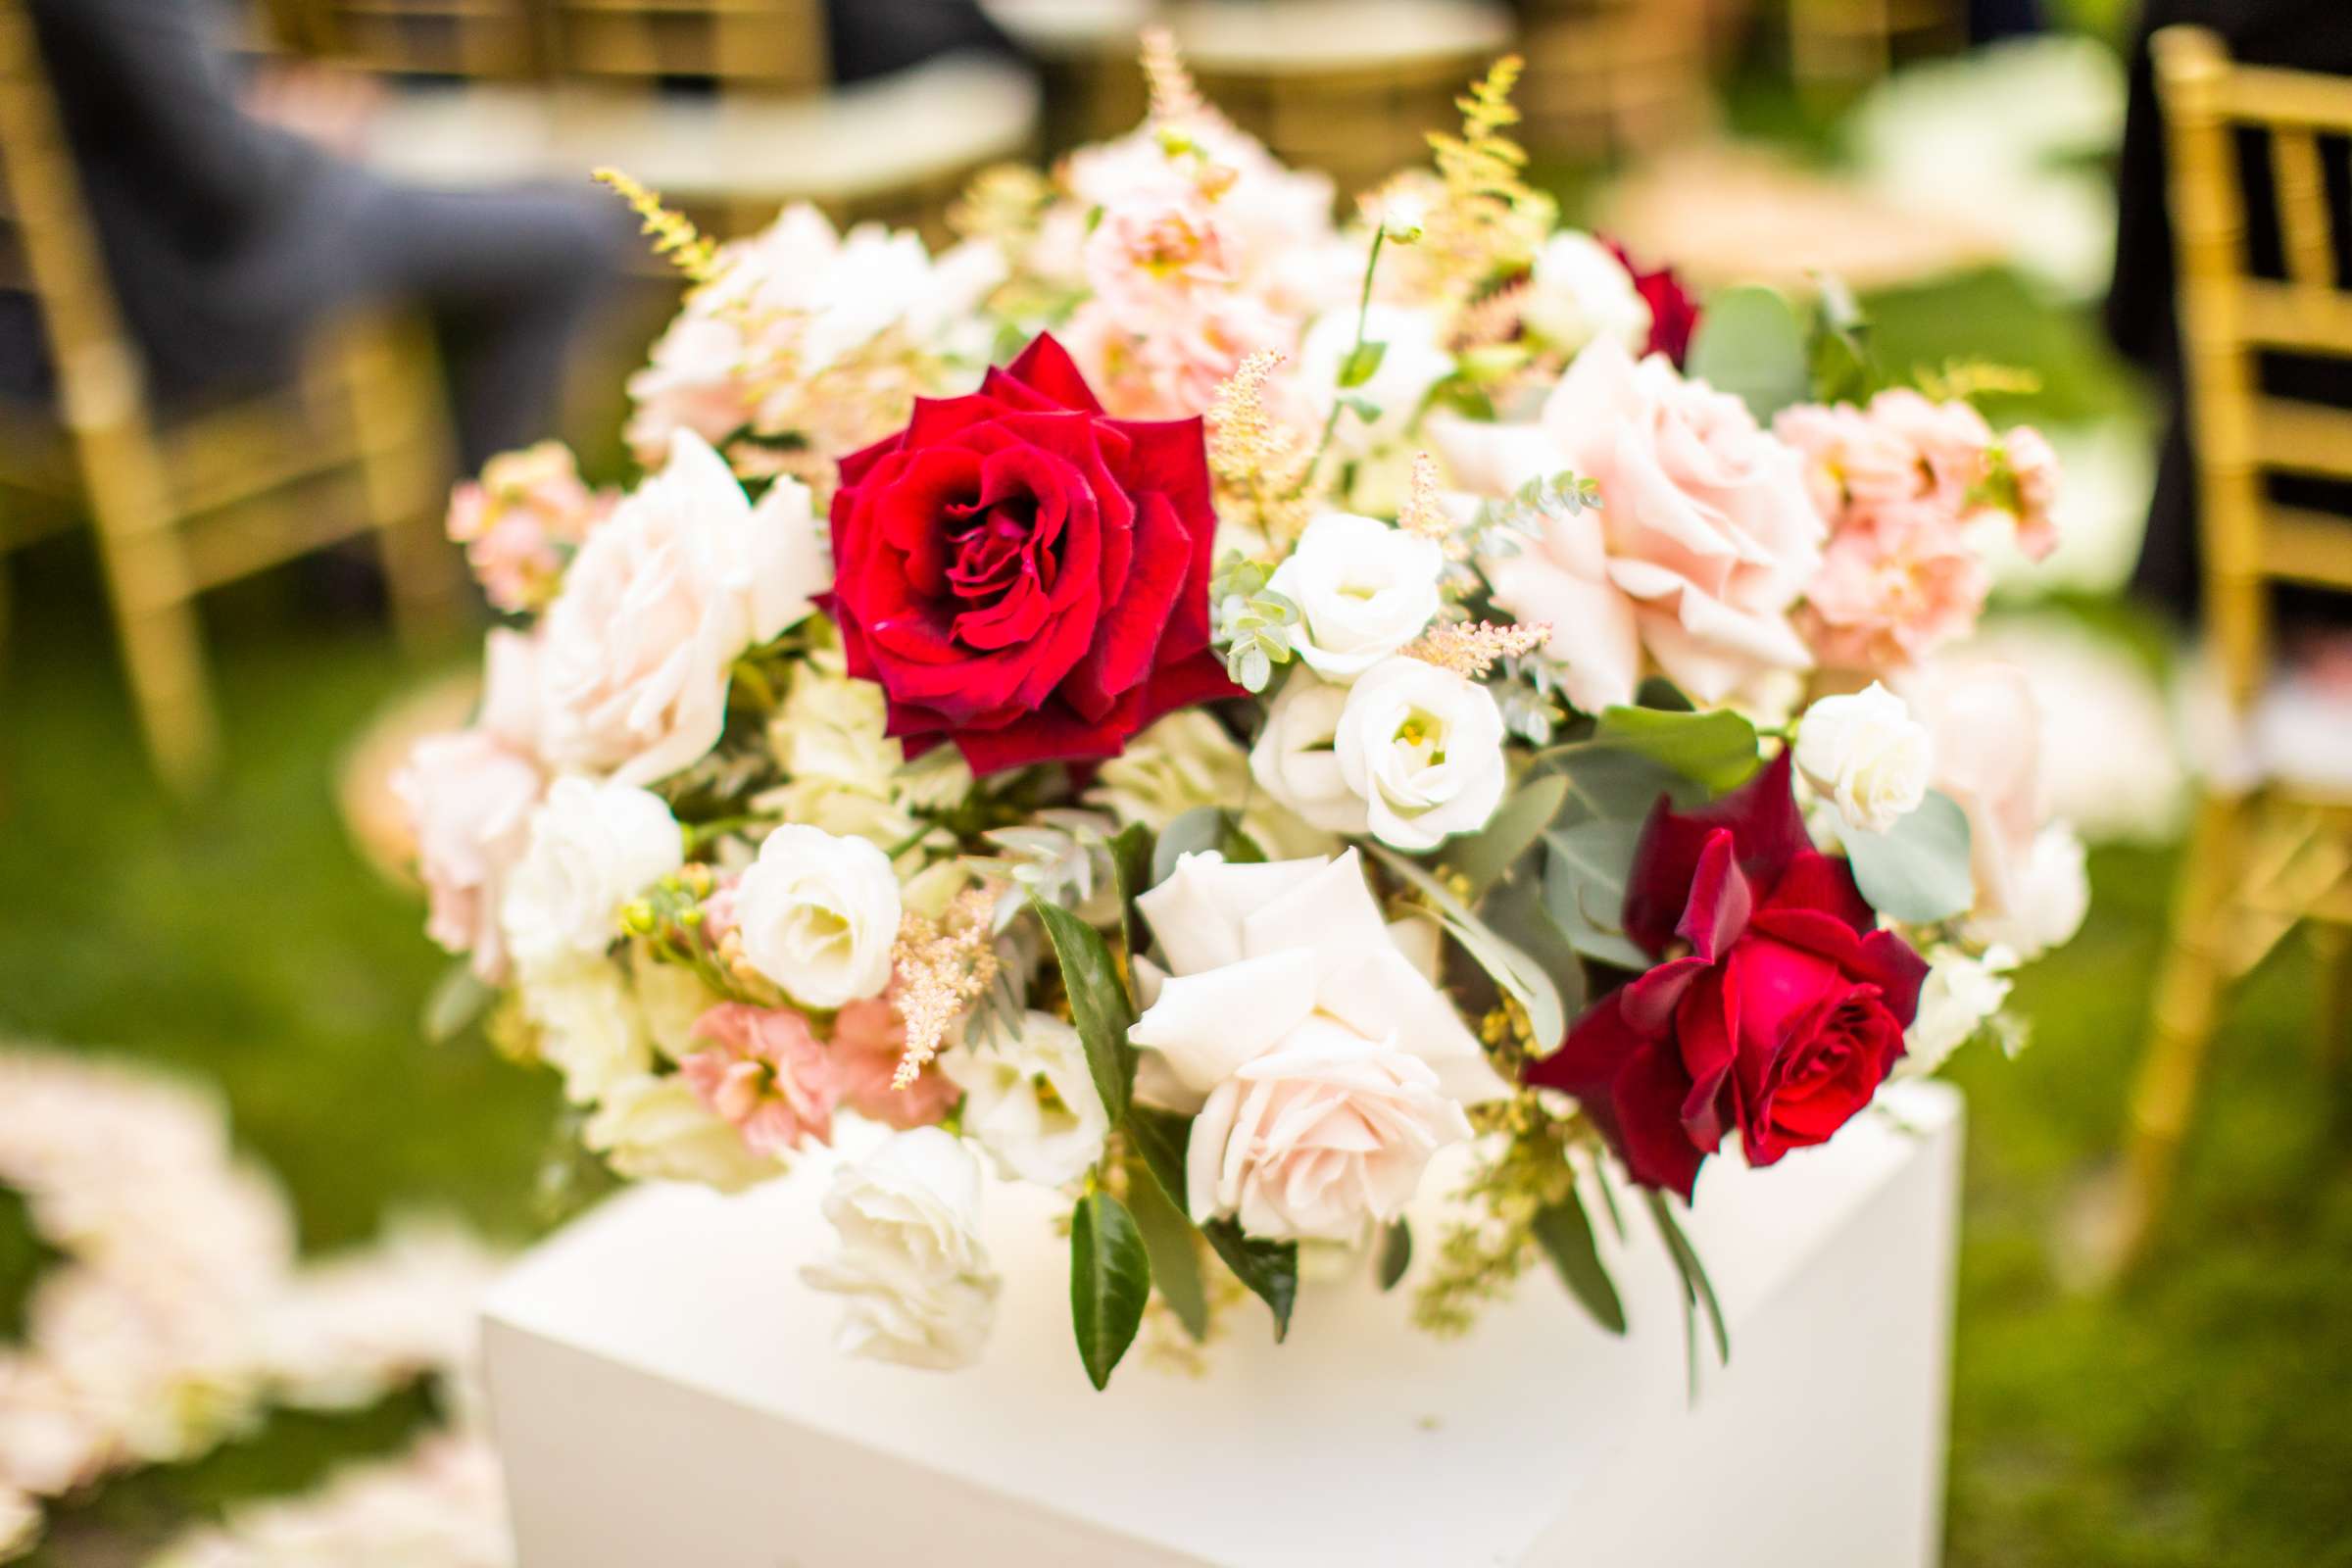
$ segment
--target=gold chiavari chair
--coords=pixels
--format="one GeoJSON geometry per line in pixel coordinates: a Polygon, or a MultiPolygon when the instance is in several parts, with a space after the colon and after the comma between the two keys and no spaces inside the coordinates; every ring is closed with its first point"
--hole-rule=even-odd
{"type": "MultiPolygon", "coordinates": [[[[403,627],[429,625],[455,605],[455,567],[437,533],[450,466],[430,353],[416,333],[357,326],[324,345],[285,394],[221,407],[171,423],[160,421],[147,396],[140,358],[119,316],[28,18],[18,0],[0,0],[0,171],[16,276],[37,305],[57,389],[52,418],[9,418],[0,484],[50,501],[49,518],[85,514],[94,526],[135,705],[158,772],[183,790],[204,782],[218,762],[218,723],[205,672],[195,599],[204,591],[358,533],[374,532],[403,627]]],[[[30,511],[13,496],[0,525],[30,511]]]]}
{"type": "Polygon", "coordinates": [[[2188,398],[2201,519],[2206,638],[2224,682],[2238,738],[2201,797],[2153,1002],[2152,1025],[2132,1096],[2114,1260],[2135,1259],[2165,1203],[2226,992],[2296,929],[2308,929],[2327,972],[2323,1028],[2336,1042],[2352,1019],[2352,963],[2347,963],[2346,927],[2352,923],[2352,769],[2342,757],[2352,707],[2279,672],[2272,650],[2271,590],[2285,582],[2352,592],[2352,518],[2279,505],[2268,492],[2274,476],[2352,480],[2352,411],[2274,396],[2261,387],[2256,360],[2265,352],[2352,359],[2352,293],[2340,273],[2323,150],[2352,137],[2352,79],[2237,65],[2205,29],[2168,27],[2152,42],[2167,140],[2188,398]],[[2249,130],[2266,142],[2285,275],[2252,276],[2238,143],[2249,130]]]}
{"type": "Polygon", "coordinates": [[[1714,109],[1708,78],[1708,9],[1706,0],[1521,0],[1519,22],[1526,74],[1516,99],[1525,117],[1523,140],[1538,154],[1595,161],[1623,154],[1650,154],[1705,129],[1714,109]]]}
{"type": "Polygon", "coordinates": [[[520,78],[532,73],[537,62],[536,24],[528,0],[276,0],[292,36],[310,53],[384,75],[488,79],[520,78]]]}
{"type": "Polygon", "coordinates": [[[1187,0],[1169,8],[1164,17],[1204,96],[1288,163],[1330,172],[1342,193],[1361,190],[1427,157],[1426,129],[1452,122],[1452,97],[1513,44],[1516,28],[1509,8],[1483,0],[1187,0]]]}
{"type": "Polygon", "coordinates": [[[1899,46],[1950,49],[1959,47],[1967,37],[1963,0],[1787,0],[1790,68],[1797,87],[1808,95],[1824,95],[1874,81],[1889,73],[1899,46]]]}

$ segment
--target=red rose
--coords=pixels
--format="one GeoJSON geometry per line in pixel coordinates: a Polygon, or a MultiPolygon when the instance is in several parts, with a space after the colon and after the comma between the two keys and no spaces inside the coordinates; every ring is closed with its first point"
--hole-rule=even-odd
{"type": "Polygon", "coordinates": [[[1750,782],[1701,809],[1678,813],[1661,801],[1642,830],[1629,883],[1625,919],[1629,937],[1661,961],[1578,1019],[1561,1050],[1528,1066],[1526,1081],[1575,1094],[1608,1134],[1637,1181],[1690,1195],[1701,1162],[1736,1126],[1749,1164],[1770,1165],[1790,1149],[1823,1143],[1870,1101],[1902,1051],[1928,966],[1898,936],[1879,928],[1845,862],[1813,850],[1791,795],[1787,751],[1750,782]]]}
{"type": "Polygon", "coordinates": [[[979,774],[1048,760],[1115,757],[1132,734],[1172,709],[1235,693],[1209,644],[1208,588],[1214,526],[1201,420],[1140,421],[1109,419],[1061,346],[1041,334],[1006,370],[991,369],[975,395],[917,402],[908,428],[844,460],[830,517],[836,580],[827,606],[841,626],[850,674],[880,683],[888,699],[888,731],[915,753],[952,739],[979,774]]]}
{"type": "Polygon", "coordinates": [[[1665,354],[1679,369],[1686,365],[1691,338],[1701,312],[1671,267],[1645,271],[1638,268],[1625,248],[1612,238],[1602,240],[1633,277],[1637,291],[1651,310],[1651,329],[1645,352],[1665,354]]]}

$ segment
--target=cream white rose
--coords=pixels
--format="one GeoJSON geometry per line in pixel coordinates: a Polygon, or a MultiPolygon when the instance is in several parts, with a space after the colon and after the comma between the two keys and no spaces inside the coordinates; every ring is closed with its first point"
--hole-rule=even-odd
{"type": "Polygon", "coordinates": [[[1935,760],[1927,728],[1912,716],[1904,700],[1875,681],[1861,693],[1822,698],[1805,712],[1797,732],[1794,765],[1817,790],[1834,801],[1847,828],[1873,834],[1885,833],[1901,817],[1918,808],[1927,793],[1935,760]]]}
{"type": "Polygon", "coordinates": [[[541,751],[559,768],[611,773],[625,783],[654,783],[702,758],[720,738],[732,662],[748,646],[770,639],[809,611],[809,596],[828,584],[829,571],[805,486],[779,478],[756,513],[727,466],[698,436],[680,432],[662,472],[644,483],[581,548],[543,622],[540,666],[541,751]]]}
{"type": "Polygon", "coordinates": [[[1341,414],[1332,438],[1336,450],[1357,457],[1394,444],[1407,431],[1434,384],[1454,371],[1454,358],[1443,349],[1443,324],[1434,312],[1375,303],[1365,315],[1363,341],[1384,343],[1380,364],[1368,381],[1348,389],[1336,385],[1343,366],[1357,340],[1357,312],[1353,307],[1335,309],[1320,316],[1306,333],[1299,351],[1299,382],[1320,415],[1327,415],[1339,397],[1365,400],[1381,412],[1369,423],[1348,411],[1341,414]]]}
{"type": "Polygon", "coordinates": [[[1607,248],[1589,234],[1565,230],[1554,235],[1537,256],[1523,298],[1521,317],[1529,330],[1554,348],[1572,356],[1595,340],[1607,338],[1639,356],[1647,346],[1653,317],[1629,270],[1607,248]]]}
{"type": "Polygon", "coordinates": [[[958,1048],[939,1057],[942,1070],[966,1092],[961,1124],[965,1134],[978,1143],[1004,1177],[1055,1188],[1078,1178],[1100,1158],[1110,1123],[1089,1070],[1083,1043],[1073,1027],[1051,1014],[1033,1011],[1022,1018],[1017,1039],[1002,1038],[987,1049],[958,1048]]]}
{"type": "Polygon", "coordinates": [[[517,966],[526,972],[601,956],[618,936],[619,909],[683,863],[683,836],[664,802],[648,792],[623,784],[572,777],[558,780],[531,818],[524,854],[506,879],[500,915],[508,949],[517,966]]]}
{"type": "Polygon", "coordinates": [[[562,966],[544,973],[525,972],[517,993],[523,1014],[534,1029],[538,1056],[562,1074],[565,1098],[575,1103],[592,1103],[603,1098],[617,1081],[647,1072],[652,1064],[650,1039],[618,965],[607,960],[562,966]]]}
{"type": "Polygon", "coordinates": [[[2055,821],[2040,828],[2011,884],[2011,900],[2005,912],[1972,921],[1972,932],[1982,941],[2006,945],[2027,960],[2072,941],[2086,917],[2090,896],[2084,847],[2070,824],[2055,821]]]}
{"type": "Polygon", "coordinates": [[[1294,1028],[1277,1048],[1241,1065],[1210,1094],[1192,1130],[1188,1152],[1188,1202],[1197,1221],[1231,1215],[1252,1236],[1352,1243],[1363,1239],[1370,1225],[1394,1219],[1413,1197],[1429,1159],[1440,1148],[1468,1139],[1471,1130],[1461,1105],[1444,1094],[1430,1065],[1396,1047],[1394,1033],[1373,1040],[1332,1017],[1316,1013],[1294,1028]]]}
{"type": "Polygon", "coordinates": [[[1485,688],[1458,674],[1415,659],[1398,657],[1372,667],[1350,688],[1335,736],[1335,751],[1346,784],[1366,803],[1369,832],[1383,842],[1411,852],[1431,849],[1450,835],[1482,828],[1499,803],[1507,781],[1503,723],[1495,701],[1485,688]]]}
{"type": "Polygon", "coordinates": [[[1894,1071],[1901,1076],[1923,1076],[1934,1073],[1957,1049],[1976,1035],[2004,1005],[2013,984],[2006,971],[2015,964],[2015,955],[2005,948],[1991,949],[1982,958],[1949,945],[1931,953],[1929,973],[1921,989],[1917,1012],[1905,1038],[1906,1053],[1894,1071]]]}
{"type": "Polygon", "coordinates": [[[469,954],[473,972],[488,984],[502,983],[507,976],[507,956],[500,926],[500,902],[506,877],[526,847],[530,816],[544,784],[538,766],[484,729],[472,729],[419,740],[389,786],[408,815],[417,848],[417,869],[428,895],[427,936],[451,954],[469,954]]]}
{"type": "Polygon", "coordinates": [[[586,1148],[601,1154],[615,1173],[634,1180],[697,1182],[727,1193],[737,1192],[782,1172],[781,1163],[752,1152],[734,1126],[719,1118],[702,1102],[682,1076],[646,1074],[621,1079],[610,1086],[581,1131],[586,1148]]]}
{"type": "Polygon", "coordinates": [[[928,1127],[894,1134],[872,1157],[839,1168],[822,1205],[841,1241],[834,1258],[802,1269],[809,1286],[847,1298],[838,1342],[846,1352],[930,1369],[953,1370],[976,1362],[993,1324],[1001,1283],[978,1233],[981,1184],[980,1164],[960,1141],[940,1128],[928,1127]]]}
{"type": "Polygon", "coordinates": [[[880,994],[890,979],[892,947],[903,915],[900,889],[893,867],[881,849],[861,838],[839,837],[804,824],[785,824],[767,836],[754,864],[743,873],[735,904],[745,954],[756,969],[807,1005],[827,1009],[880,994]]]}
{"type": "Polygon", "coordinates": [[[1314,827],[1341,834],[1362,834],[1368,829],[1365,800],[1348,785],[1335,749],[1341,716],[1348,701],[1349,688],[1327,683],[1304,671],[1294,671],[1269,707],[1264,724],[1250,754],[1250,774],[1268,795],[1314,827]]]}
{"type": "Polygon", "coordinates": [[[1301,617],[1291,644],[1309,667],[1329,680],[1348,681],[1416,638],[1438,612],[1445,555],[1436,540],[1402,531],[1370,517],[1328,512],[1315,517],[1302,533],[1292,555],[1277,567],[1267,586],[1298,605],[1301,617]]]}

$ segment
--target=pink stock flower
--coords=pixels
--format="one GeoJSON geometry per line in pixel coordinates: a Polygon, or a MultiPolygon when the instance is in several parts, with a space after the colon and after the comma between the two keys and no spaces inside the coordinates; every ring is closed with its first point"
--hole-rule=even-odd
{"type": "Polygon", "coordinates": [[[1809,588],[1799,620],[1819,663],[1827,667],[1876,673],[1908,666],[1936,647],[1966,635],[1975,625],[1990,590],[1990,573],[1955,517],[1933,500],[1882,507],[1849,518],[1832,542],[1809,588]]]}
{"type": "Polygon", "coordinates": [[[828,1057],[838,1102],[866,1118],[903,1130],[939,1123],[960,1096],[960,1089],[934,1065],[928,1065],[905,1089],[893,1089],[893,1079],[906,1048],[906,1025],[888,997],[852,1002],[838,1012],[828,1057]]]}
{"type": "Polygon", "coordinates": [[[572,454],[562,443],[550,441],[491,459],[478,481],[460,484],[453,493],[447,524],[448,538],[466,546],[468,564],[494,607],[505,612],[536,611],[552,597],[568,555],[612,509],[613,497],[589,490],[580,477],[572,454]]]}
{"type": "Polygon", "coordinates": [[[1822,517],[1838,525],[1849,508],[1916,501],[1929,485],[1917,449],[1898,432],[1852,404],[1796,406],[1784,411],[1775,418],[1774,434],[1804,456],[1807,484],[1822,517]]]}
{"type": "Polygon", "coordinates": [[[774,1155],[800,1148],[808,1138],[829,1146],[835,1095],[825,1054],[801,1012],[730,1003],[711,1007],[695,1022],[692,1037],[711,1043],[682,1058],[679,1072],[701,1101],[721,1118],[736,1127],[746,1147],[760,1154],[774,1155]]]}
{"type": "Polygon", "coordinates": [[[2020,549],[2030,560],[2041,561],[2057,546],[2058,534],[2054,515],[2061,471],[2057,456],[2046,439],[2034,428],[2022,426],[2009,431],[1998,447],[1995,466],[1996,496],[2007,503],[2015,523],[2015,538],[2020,549]]]}

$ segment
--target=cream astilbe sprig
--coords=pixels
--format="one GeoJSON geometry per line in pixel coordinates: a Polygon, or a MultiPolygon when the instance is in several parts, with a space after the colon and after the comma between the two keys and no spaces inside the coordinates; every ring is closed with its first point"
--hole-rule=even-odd
{"type": "Polygon", "coordinates": [[[1292,427],[1272,417],[1265,405],[1265,387],[1285,357],[1269,349],[1250,353],[1220,386],[1207,415],[1208,457],[1220,516],[1256,528],[1269,542],[1286,543],[1302,531],[1320,497],[1313,480],[1314,456],[1292,427]]]}
{"type": "Polygon", "coordinates": [[[1552,225],[1554,204],[1527,184],[1523,175],[1528,154],[1506,133],[1522,117],[1509,99],[1524,67],[1518,56],[1505,56],[1456,101],[1464,117],[1460,135],[1433,131],[1428,138],[1445,193],[1430,213],[1423,244],[1440,292],[1465,304],[1484,283],[1528,267],[1552,225]]]}
{"type": "Polygon", "coordinates": [[[1469,622],[1436,624],[1402,650],[1403,654],[1475,680],[1485,677],[1502,660],[1523,658],[1546,642],[1551,629],[1546,624],[1469,622]]]}
{"type": "Polygon", "coordinates": [[[1162,24],[1145,28],[1140,39],[1140,60],[1148,90],[1150,122],[1158,126],[1180,125],[1215,114],[1201,95],[1183,60],[1172,31],[1162,24]]]}
{"type": "Polygon", "coordinates": [[[999,965],[993,944],[992,917],[997,891],[984,885],[963,889],[937,920],[914,911],[906,912],[892,954],[891,997],[906,1028],[905,1052],[893,1077],[894,1090],[912,1084],[942,1047],[956,1022],[986,995],[996,979],[999,965]]]}
{"type": "Polygon", "coordinates": [[[1435,459],[1429,452],[1417,452],[1411,461],[1405,494],[1398,508],[1397,526],[1406,533],[1438,542],[1451,553],[1456,544],[1454,522],[1444,508],[1439,495],[1439,469],[1435,459]]]}
{"type": "Polygon", "coordinates": [[[655,253],[668,260],[683,274],[698,285],[710,282],[718,272],[718,247],[686,217],[664,206],[659,194],[624,172],[613,168],[598,168],[592,176],[618,194],[641,219],[643,233],[653,237],[655,253]]]}

